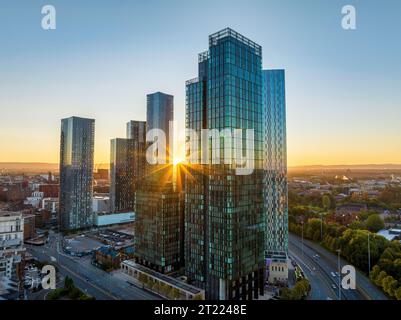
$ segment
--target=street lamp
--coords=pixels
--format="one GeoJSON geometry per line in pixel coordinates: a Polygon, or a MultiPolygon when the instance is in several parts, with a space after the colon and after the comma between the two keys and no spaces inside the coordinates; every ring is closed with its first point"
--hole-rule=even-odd
{"type": "Polygon", "coordinates": [[[302,253],[302,257],[304,257],[304,235],[303,231],[304,227],[304,223],[303,221],[301,222],[302,228],[302,239],[301,243],[302,253]]]}
{"type": "Polygon", "coordinates": [[[341,299],[341,273],[340,256],[341,250],[339,249],[337,250],[338,256],[338,297],[340,301],[341,299]]]}
{"type": "Polygon", "coordinates": [[[368,275],[370,278],[371,264],[370,248],[370,232],[368,232],[368,275]]]}
{"type": "Polygon", "coordinates": [[[321,242],[323,239],[323,213],[320,213],[321,223],[321,231],[320,229],[321,233],[321,242]]]}

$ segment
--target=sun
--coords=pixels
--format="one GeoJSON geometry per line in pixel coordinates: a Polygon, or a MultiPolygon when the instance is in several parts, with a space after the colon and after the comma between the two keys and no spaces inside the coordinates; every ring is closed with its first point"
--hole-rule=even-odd
{"type": "Polygon", "coordinates": [[[173,164],[174,166],[178,166],[177,165],[184,162],[186,160],[180,157],[174,157],[173,164]]]}

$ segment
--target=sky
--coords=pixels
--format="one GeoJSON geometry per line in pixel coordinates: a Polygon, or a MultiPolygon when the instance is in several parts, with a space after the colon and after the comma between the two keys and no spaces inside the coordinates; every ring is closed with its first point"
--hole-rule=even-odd
{"type": "Polygon", "coordinates": [[[307,165],[401,163],[401,0],[202,0],[146,0],[85,0],[0,0],[0,162],[59,162],[60,119],[74,115],[96,119],[95,163],[109,163],[110,138],[125,137],[125,124],[130,120],[146,120],[146,94],[160,91],[175,95],[175,118],[180,129],[184,128],[185,94],[185,81],[197,77],[197,54],[208,49],[208,36],[226,27],[230,27],[263,46],[263,68],[282,68],[286,70],[288,166],[307,165]],[[52,4],[56,9],[56,30],[42,30],[42,6],[52,4]],[[349,4],[356,8],[356,30],[344,30],[341,25],[343,6],[349,4]]]}

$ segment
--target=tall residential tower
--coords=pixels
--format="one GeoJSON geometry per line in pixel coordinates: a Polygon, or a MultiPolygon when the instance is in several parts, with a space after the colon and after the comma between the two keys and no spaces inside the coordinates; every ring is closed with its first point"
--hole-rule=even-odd
{"type": "Polygon", "coordinates": [[[170,95],[160,92],[155,93],[147,95],[147,122],[146,120],[147,133],[153,129],[159,129],[164,132],[166,139],[166,143],[163,149],[158,151],[165,152],[165,159],[162,159],[167,163],[171,162],[171,156],[173,152],[173,142],[170,138],[170,134],[172,134],[170,126],[170,122],[174,120],[174,96],[170,95]]]}
{"type": "Polygon", "coordinates": [[[123,139],[117,138],[112,140],[111,141],[110,164],[110,202],[111,206],[110,210],[114,213],[119,212],[133,211],[135,203],[135,190],[134,167],[135,162],[134,159],[134,139],[123,139]]]}
{"type": "MultiPolygon", "coordinates": [[[[250,175],[238,175],[236,169],[238,164],[211,164],[211,153],[223,155],[227,141],[220,136],[220,143],[213,145],[209,139],[207,146],[208,164],[201,164],[201,152],[197,152],[195,156],[197,164],[192,163],[188,168],[185,197],[185,220],[186,224],[185,255],[186,273],[190,281],[206,290],[206,298],[223,300],[256,298],[264,292],[264,255],[265,225],[263,195],[263,145],[262,70],[262,47],[231,29],[228,28],[209,36],[209,50],[199,55],[199,77],[186,83],[186,128],[197,131],[199,141],[202,129],[214,129],[232,132],[236,129],[250,129],[254,131],[254,169],[250,175]]],[[[242,139],[231,144],[231,155],[250,147],[243,131],[242,139]],[[241,146],[238,144],[241,140],[245,143],[241,146]]],[[[198,141],[199,149],[194,151],[204,151],[202,142],[198,141]]]]}
{"type": "Polygon", "coordinates": [[[268,282],[274,284],[286,284],[288,280],[288,202],[287,175],[286,129],[285,75],[285,70],[263,70],[263,97],[264,119],[264,170],[264,194],[266,218],[266,252],[268,276],[268,282]]]}
{"type": "Polygon", "coordinates": [[[145,155],[146,149],[146,122],[142,121],[131,121],[127,123],[126,131],[127,137],[126,139],[119,138],[111,140],[110,179],[111,183],[110,190],[111,212],[118,212],[135,211],[135,194],[138,187],[139,180],[144,176],[145,172],[146,159],[145,155]]]}
{"type": "Polygon", "coordinates": [[[60,213],[59,217],[61,230],[72,230],[86,228],[93,225],[92,205],[93,189],[94,146],[95,121],[92,119],[87,119],[75,117],[63,119],[61,123],[60,169],[60,200],[59,209],[60,213]]]}
{"type": "Polygon", "coordinates": [[[263,70],[263,94],[265,149],[265,201],[267,217],[266,250],[269,255],[274,254],[281,254],[286,255],[288,251],[288,209],[287,174],[286,122],[285,81],[285,70],[263,70]]]}

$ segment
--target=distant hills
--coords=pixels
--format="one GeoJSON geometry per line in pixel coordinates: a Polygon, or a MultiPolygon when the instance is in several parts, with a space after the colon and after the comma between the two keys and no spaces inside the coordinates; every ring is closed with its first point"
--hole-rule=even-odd
{"type": "Polygon", "coordinates": [[[340,171],[344,173],[348,171],[353,172],[389,172],[387,171],[397,172],[401,171],[401,164],[393,164],[367,164],[345,165],[325,165],[303,166],[299,166],[289,167],[288,170],[289,173],[298,173],[302,172],[307,173],[312,173],[335,172],[340,171]]]}
{"type": "MultiPolygon", "coordinates": [[[[362,164],[358,165],[318,165],[298,166],[294,166],[288,167],[289,171],[324,171],[347,170],[401,170],[401,164],[362,164]]],[[[24,162],[0,162],[0,171],[7,172],[41,173],[46,172],[59,172],[59,164],[55,163],[24,162]]],[[[108,169],[110,164],[103,164],[96,164],[94,169],[108,169]]]]}
{"type": "MultiPolygon", "coordinates": [[[[34,173],[55,172],[59,172],[59,163],[51,163],[29,162],[0,162],[0,171],[10,172],[27,173],[34,173]]],[[[95,168],[105,169],[109,169],[109,164],[95,164],[95,168]]]]}
{"type": "Polygon", "coordinates": [[[289,171],[318,171],[351,170],[401,170],[401,164],[361,164],[357,165],[320,165],[300,166],[296,166],[288,167],[289,171]]]}

